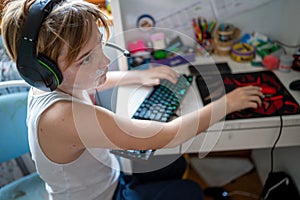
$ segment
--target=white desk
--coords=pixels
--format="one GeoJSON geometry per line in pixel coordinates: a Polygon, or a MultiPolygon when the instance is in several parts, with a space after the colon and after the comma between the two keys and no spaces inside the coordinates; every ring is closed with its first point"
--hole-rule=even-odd
{"type": "MultiPolygon", "coordinates": [[[[199,135],[187,142],[175,148],[169,149],[162,149],[155,152],[155,155],[164,154],[193,153],[204,153],[213,151],[236,150],[250,149],[267,148],[272,146],[279,133],[280,121],[280,117],[266,117],[264,118],[260,118],[236,120],[232,120],[218,123],[211,127],[206,132],[199,135]]],[[[124,87],[119,87],[116,108],[116,113],[125,116],[131,117],[151,88],[138,86],[128,86],[124,87]]],[[[300,146],[300,115],[292,115],[288,116],[283,116],[283,126],[282,135],[277,145],[279,147],[300,146]]],[[[263,68],[250,66],[250,63],[238,63],[233,61],[227,57],[222,57],[215,56],[211,57],[205,57],[197,58],[195,64],[215,63],[222,62],[227,62],[232,70],[232,73],[258,71],[263,70],[263,68]]],[[[203,104],[194,81],[186,95],[179,110],[180,114],[187,113],[203,106],[203,104]]],[[[278,71],[274,71],[277,76],[293,96],[300,104],[300,92],[289,90],[288,86],[291,81],[298,79],[300,79],[300,72],[292,71],[288,73],[278,71]]],[[[189,72],[187,68],[188,65],[184,65],[173,68],[178,72],[188,74],[189,72]]]]}

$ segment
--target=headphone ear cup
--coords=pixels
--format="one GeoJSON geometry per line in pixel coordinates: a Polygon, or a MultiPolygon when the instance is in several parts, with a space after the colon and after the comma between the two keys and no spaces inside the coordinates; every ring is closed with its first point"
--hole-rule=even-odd
{"type": "Polygon", "coordinates": [[[37,58],[40,65],[43,69],[40,71],[45,71],[46,69],[45,77],[43,73],[43,76],[44,80],[50,80],[52,79],[51,83],[45,83],[52,91],[56,89],[61,83],[63,79],[63,77],[61,71],[60,71],[55,63],[46,57],[42,55],[39,54],[37,58]]]}

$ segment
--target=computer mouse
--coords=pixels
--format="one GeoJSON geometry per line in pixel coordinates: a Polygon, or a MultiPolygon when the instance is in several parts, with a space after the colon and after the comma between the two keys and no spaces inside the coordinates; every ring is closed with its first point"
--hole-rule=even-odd
{"type": "Polygon", "coordinates": [[[291,90],[295,90],[300,91],[300,80],[294,80],[296,81],[292,81],[289,85],[289,87],[291,90]]]}
{"type": "Polygon", "coordinates": [[[261,89],[262,87],[262,91],[260,91],[264,94],[276,94],[277,92],[275,88],[274,87],[266,86],[262,86],[261,89]]]}

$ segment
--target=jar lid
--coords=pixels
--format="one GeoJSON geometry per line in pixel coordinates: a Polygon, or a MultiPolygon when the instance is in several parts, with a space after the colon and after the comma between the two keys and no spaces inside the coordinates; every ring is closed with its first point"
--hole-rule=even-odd
{"type": "Polygon", "coordinates": [[[293,62],[294,58],[293,56],[285,54],[282,54],[280,57],[280,61],[291,62],[293,62]]]}

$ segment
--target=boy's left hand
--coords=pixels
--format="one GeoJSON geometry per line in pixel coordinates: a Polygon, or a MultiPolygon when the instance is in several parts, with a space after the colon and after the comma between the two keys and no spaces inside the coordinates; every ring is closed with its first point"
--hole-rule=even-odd
{"type": "Polygon", "coordinates": [[[141,82],[143,85],[152,86],[160,84],[160,79],[166,79],[175,84],[179,76],[179,74],[171,68],[166,66],[159,66],[161,67],[156,67],[143,71],[141,78],[141,82]]]}

